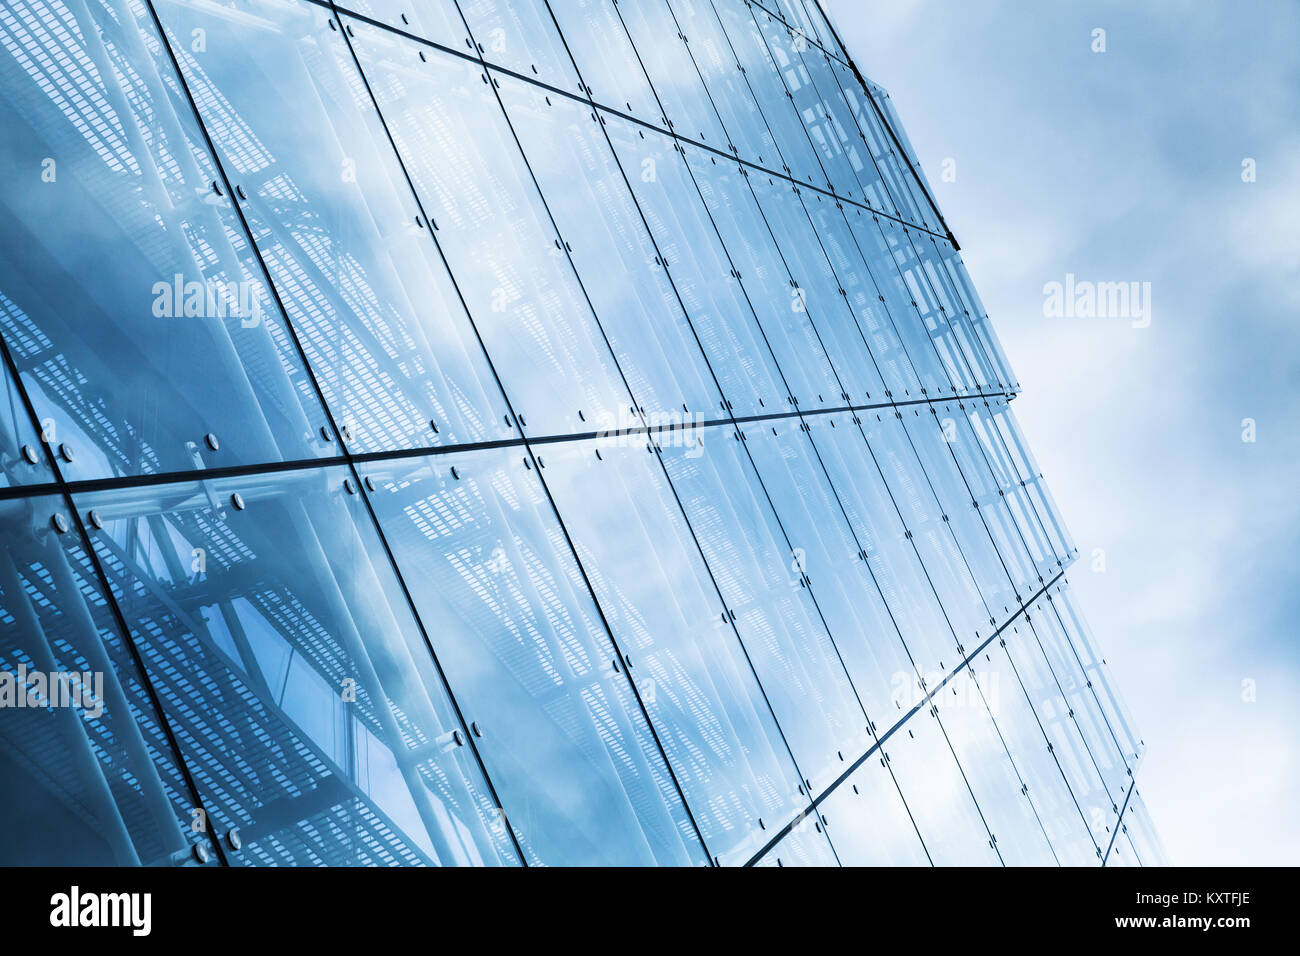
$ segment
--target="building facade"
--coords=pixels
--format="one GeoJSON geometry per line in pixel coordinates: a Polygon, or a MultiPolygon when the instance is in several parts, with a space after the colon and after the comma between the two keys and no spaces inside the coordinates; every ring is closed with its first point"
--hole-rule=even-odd
{"type": "Polygon", "coordinates": [[[5,863],[192,865],[748,865],[1153,864],[1162,856],[1133,775],[1143,749],[1065,581],[1076,551],[1009,408],[1018,387],[886,93],[861,77],[814,0],[11,0],[0,11],[3,419],[0,423],[0,859],[5,863]]]}

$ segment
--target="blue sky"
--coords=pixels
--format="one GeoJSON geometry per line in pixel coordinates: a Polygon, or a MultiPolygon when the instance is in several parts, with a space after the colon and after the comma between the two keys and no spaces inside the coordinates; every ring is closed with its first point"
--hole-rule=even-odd
{"type": "Polygon", "coordinates": [[[996,0],[828,0],[827,10],[862,72],[889,90],[1024,390],[1013,405],[1082,554],[1069,576],[1148,747],[1138,783],[1174,864],[1300,864],[1300,763],[1295,740],[1300,721],[1300,574],[1300,202],[1300,4],[1294,0],[1034,3],[996,0]],[[1070,275],[1093,282],[1151,282],[1149,327],[1120,318],[1045,317],[1044,286],[1070,275]],[[1105,30],[1106,52],[1092,52],[1096,28],[1105,30]],[[1255,182],[1242,181],[1245,159],[1254,159],[1255,182]],[[1243,441],[1244,419],[1254,419],[1255,441],[1243,441]],[[1093,571],[1096,548],[1104,552],[1104,570],[1093,571]]]}

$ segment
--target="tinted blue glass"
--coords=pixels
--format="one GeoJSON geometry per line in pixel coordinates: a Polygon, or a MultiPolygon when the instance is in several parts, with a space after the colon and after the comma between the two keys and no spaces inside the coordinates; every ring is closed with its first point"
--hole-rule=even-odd
{"type": "Polygon", "coordinates": [[[815,230],[810,213],[830,206],[819,194],[795,188],[783,181],[757,175],[750,178],[754,194],[775,236],[780,254],[789,271],[792,286],[788,295],[792,311],[805,313],[833,366],[833,373],[853,405],[884,400],[885,387],[875,369],[875,363],[849,304],[839,291],[843,286],[832,265],[822,239],[815,230]]]}
{"type": "Polygon", "coordinates": [[[619,7],[611,0],[571,0],[549,5],[591,98],[598,104],[658,125],[666,126],[666,121],[622,20],[619,7]]]}
{"type": "Polygon", "coordinates": [[[1133,780],[1145,748],[1062,576],[1078,553],[1007,403],[1019,388],[887,92],[855,71],[815,0],[210,0],[13,0],[0,11],[0,168],[11,187],[0,204],[0,395],[0,817],[8,824],[0,861],[253,864],[1138,865],[1165,859],[1133,780]],[[9,707],[19,670],[103,674],[103,698],[66,707],[9,707]]]}
{"type": "Polygon", "coordinates": [[[709,429],[701,456],[667,456],[666,467],[709,566],[778,720],[801,772],[815,795],[870,745],[865,716],[855,696],[839,656],[817,612],[803,578],[800,559],[778,524],[739,435],[730,429],[709,429]]]}
{"type": "Polygon", "coordinates": [[[711,217],[738,272],[746,300],[754,311],[765,343],[771,351],[789,395],[785,406],[808,408],[843,405],[852,400],[848,389],[840,384],[810,315],[808,295],[796,286],[774,240],[770,223],[765,219],[749,187],[743,166],[722,161],[700,149],[688,148],[684,150],[711,217]]]}
{"type": "Polygon", "coordinates": [[[939,721],[928,709],[921,709],[881,744],[882,759],[893,773],[934,865],[997,865],[999,861],[990,833],[939,721]]]}
{"type": "Polygon", "coordinates": [[[548,214],[484,71],[477,65],[434,50],[422,51],[413,43],[356,22],[354,45],[406,167],[410,172],[456,282],[522,424],[533,434],[561,434],[589,430],[591,420],[615,420],[631,403],[608,346],[566,258],[562,239],[548,214]]]}
{"type": "Polygon", "coordinates": [[[1100,773],[1081,733],[1067,699],[1065,689],[1045,654],[1034,623],[1035,614],[1031,614],[1025,625],[1013,628],[1007,637],[1007,652],[1028,694],[1057,761],[1098,845],[1104,848],[1118,805],[1105,790],[1100,773]]]}
{"type": "Polygon", "coordinates": [[[813,866],[836,866],[839,860],[827,838],[827,833],[817,812],[810,809],[804,813],[787,834],[758,861],[757,865],[762,867],[813,866]]]}
{"type": "Polygon", "coordinates": [[[531,861],[553,864],[695,864],[707,860],[620,659],[564,538],[546,494],[521,450],[512,449],[370,464],[364,472],[374,482],[373,505],[441,663],[471,725],[483,735],[475,740],[503,804],[504,813],[531,861]]]}
{"type": "Polygon", "coordinates": [[[7,827],[0,848],[0,865],[174,865],[191,861],[190,844],[210,846],[207,831],[191,823],[204,817],[183,779],[144,680],[118,630],[74,522],[59,497],[0,502],[0,533],[6,546],[0,552],[0,813],[7,827]]]}
{"type": "Polygon", "coordinates": [[[773,17],[761,13],[756,9],[754,18],[762,33],[770,57],[777,68],[789,97],[812,145],[824,175],[824,183],[837,195],[861,202],[863,193],[845,148],[846,132],[829,111],[817,86],[817,81],[808,68],[809,39],[807,34],[792,29],[773,17]]]}
{"type": "Polygon", "coordinates": [[[686,309],[712,370],[732,411],[741,416],[786,409],[786,392],[749,300],[735,273],[735,265],[721,241],[685,161],[672,140],[607,113],[605,124],[660,254],[659,266],[665,270],[686,309]]]}
{"type": "Polygon", "coordinates": [[[916,302],[906,284],[883,230],[891,222],[876,215],[856,210],[846,218],[861,254],[871,266],[871,275],[876,288],[877,299],[888,315],[911,369],[909,377],[919,380],[920,396],[912,387],[905,387],[901,397],[895,391],[894,400],[913,399],[930,395],[940,396],[955,390],[931,340],[932,328],[921,320],[916,302]]]}
{"type": "Polygon", "coordinates": [[[712,0],[668,0],[675,18],[687,40],[690,53],[719,116],[734,155],[749,162],[771,166],[777,162],[778,152],[774,139],[737,59],[736,54],[723,28],[712,0]]]}
{"type": "MultiPolygon", "coordinates": [[[[1037,813],[1057,859],[1062,865],[1075,866],[1097,865],[1097,846],[1089,829],[1090,825],[1068,786],[1055,754],[1048,748],[1048,740],[1016,671],[1002,646],[995,642],[974,660],[972,666],[1003,740],[1024,784],[1026,794],[1037,813]]],[[[1006,633],[1014,636],[1015,627],[1006,633]]]]}
{"type": "Polygon", "coordinates": [[[727,149],[730,145],[708,92],[671,10],[665,0],[647,0],[639,3],[625,4],[619,7],[621,17],[667,121],[667,127],[676,133],[717,149],[727,149]]]}
{"type": "Polygon", "coordinates": [[[335,468],[102,492],[78,497],[78,505],[93,528],[92,540],[167,713],[217,833],[237,826],[244,846],[233,862],[255,865],[490,864],[518,861],[470,750],[468,729],[460,724],[347,469],[335,468]]]}
{"type": "Polygon", "coordinates": [[[347,0],[334,5],[340,8],[357,12],[392,27],[444,46],[468,56],[473,56],[475,51],[455,0],[347,0]]]}
{"type": "Polygon", "coordinates": [[[458,4],[468,25],[479,52],[488,62],[569,92],[581,92],[577,74],[547,6],[531,0],[461,0],[458,4]]]}
{"type": "Polygon", "coordinates": [[[1017,612],[1023,597],[1015,592],[1006,562],[997,551],[982,511],[1001,507],[997,502],[984,508],[979,507],[977,493],[957,465],[948,435],[956,435],[956,422],[948,431],[939,419],[939,407],[928,405],[905,408],[899,414],[910,444],[921,463],[929,486],[942,512],[941,517],[957,546],[960,562],[974,581],[987,615],[997,625],[1017,612]]]}
{"type": "Polygon", "coordinates": [[[872,720],[886,726],[892,722],[898,688],[909,686],[917,675],[866,563],[858,557],[861,547],[823,468],[813,434],[819,439],[837,427],[818,416],[801,428],[798,423],[783,421],[745,428],[746,444],[814,601],[850,677],[855,694],[872,720]]]}
{"type": "Polygon", "coordinates": [[[1024,788],[1024,783],[987,705],[984,692],[974,671],[963,668],[937,693],[935,700],[943,727],[993,837],[999,856],[1009,866],[1049,866],[1057,863],[1045,831],[1024,788]]]}
{"type": "MultiPolygon", "coordinates": [[[[52,476],[46,456],[6,363],[0,370],[3,380],[0,390],[0,487],[40,483],[51,480],[52,476]]],[[[0,303],[5,302],[0,292],[0,303]]]]}
{"type": "Polygon", "coordinates": [[[1052,578],[1068,556],[1056,554],[1046,532],[1046,528],[1027,492],[1024,482],[1004,440],[996,418],[1007,413],[1008,407],[1005,399],[985,400],[964,403],[961,409],[975,439],[968,448],[960,429],[954,428],[955,437],[954,452],[968,457],[978,453],[986,462],[992,478],[989,497],[991,501],[993,485],[1004,502],[1036,572],[1036,582],[1039,587],[1052,578]]]}
{"type": "Polygon", "coordinates": [[[65,477],[80,479],[309,458],[331,451],[327,421],[232,205],[145,7],[124,8],[120,16],[94,4],[72,7],[19,3],[0,22],[0,81],[7,91],[0,116],[7,134],[0,145],[0,170],[33,186],[6,190],[0,205],[0,230],[8,239],[0,265],[1,329],[50,442],[59,450],[65,477]],[[41,22],[57,14],[65,28],[51,34],[41,22]],[[102,268],[106,249],[112,249],[113,267],[102,268]]]}
{"type": "Polygon", "coordinates": [[[1163,866],[1169,863],[1167,852],[1155,828],[1140,792],[1134,791],[1124,815],[1125,831],[1142,866],[1163,866]]]}
{"type": "MultiPolygon", "coordinates": [[[[545,450],[545,476],[606,618],[628,657],[626,662],[700,826],[708,852],[724,865],[743,864],[763,847],[768,829],[794,817],[803,803],[799,777],[741,643],[723,607],[662,468],[640,435],[623,440],[573,443],[545,450]]],[[[691,432],[660,435],[664,455],[689,457],[702,451],[691,432]]]]}
{"type": "Polygon", "coordinates": [[[975,647],[998,626],[977,588],[969,567],[947,522],[929,477],[923,469],[902,419],[905,414],[910,416],[915,408],[909,406],[899,411],[869,412],[859,416],[877,462],[902,516],[903,521],[957,640],[962,646],[975,647]]]}
{"type": "Polygon", "coordinates": [[[1085,672],[1086,682],[1095,693],[1109,728],[1130,769],[1135,770],[1145,747],[1123,700],[1116,692],[1114,683],[1105,660],[1099,655],[1087,625],[1074,603],[1067,583],[1063,580],[1049,592],[1053,609],[1064,628],[1085,672]]]}
{"type": "Polygon", "coordinates": [[[988,316],[976,292],[959,254],[949,241],[940,240],[936,243],[941,257],[962,305],[964,319],[968,321],[975,337],[980,344],[987,361],[995,368],[995,381],[998,387],[1014,391],[1019,390],[1019,383],[1010,367],[999,340],[988,320],[988,316]]]}
{"type": "Polygon", "coordinates": [[[825,186],[826,179],[798,115],[786,95],[784,84],[750,9],[739,4],[715,2],[715,7],[727,38],[779,151],[776,164],[770,161],[762,164],[767,168],[783,172],[801,182],[825,186]]]}
{"type": "MultiPolygon", "coordinates": [[[[857,423],[875,415],[867,411],[858,415],[843,414],[826,417],[826,427],[817,427],[817,449],[838,500],[848,518],[872,578],[883,597],[919,677],[932,684],[942,679],[960,657],[957,641],[900,513],[892,490],[887,485],[875,454],[857,423]]],[[[895,711],[918,701],[925,694],[912,679],[902,680],[895,673],[895,711]]]]}
{"type": "Polygon", "coordinates": [[[890,772],[877,753],[872,755],[841,784],[819,807],[825,827],[842,866],[929,866],[930,859],[890,772]]]}
{"type": "Polygon", "coordinates": [[[1086,745],[1090,759],[1102,779],[1106,793],[1111,799],[1112,813],[1117,813],[1130,783],[1131,771],[1109,726],[1094,689],[1089,686],[1080,662],[1054,608],[1054,602],[1043,599],[1035,604],[1034,626],[1041,646],[1055,675],[1074,721],[1086,745]]]}
{"type": "Polygon", "coordinates": [[[248,196],[243,208],[288,314],[303,343],[315,376],[350,449],[362,452],[496,439],[511,434],[504,422],[505,405],[428,231],[417,224],[420,214],[340,31],[328,28],[329,12],[317,7],[288,8],[267,0],[241,5],[259,21],[224,16],[217,9],[168,4],[161,9],[169,29],[182,38],[202,30],[210,43],[233,52],[220,58],[184,57],[183,66],[215,144],[248,196]],[[284,123],[279,100],[265,97],[268,88],[299,105],[294,123],[284,123]]]}
{"type": "MultiPolygon", "coordinates": [[[[648,230],[594,110],[578,102],[553,95],[504,75],[497,77],[501,98],[529,165],[566,242],[566,248],[637,403],[651,424],[664,424],[719,409],[721,397],[693,329],[661,264],[648,230]]],[[[636,424],[634,420],[592,424],[604,428],[636,424]]],[[[635,165],[625,174],[640,175],[635,165]]]]}

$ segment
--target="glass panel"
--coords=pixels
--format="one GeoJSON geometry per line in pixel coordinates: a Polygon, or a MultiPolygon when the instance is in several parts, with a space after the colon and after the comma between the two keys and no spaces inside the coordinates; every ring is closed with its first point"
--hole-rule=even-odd
{"type": "Polygon", "coordinates": [[[85,547],[61,498],[46,497],[0,502],[0,710],[0,818],[6,835],[0,842],[0,865],[173,865],[194,861],[189,845],[211,846],[203,830],[190,827],[202,815],[185,783],[142,676],[117,629],[85,547]]]}
{"type": "Polygon", "coordinates": [[[912,242],[913,232],[907,227],[889,219],[882,219],[879,224],[910,301],[930,342],[931,348],[938,357],[951,388],[960,393],[979,391],[977,384],[972,378],[961,353],[957,350],[947,316],[933,290],[912,242]]]}
{"type": "Polygon", "coordinates": [[[482,56],[490,63],[563,90],[582,92],[572,62],[546,5],[532,0],[460,0],[459,6],[482,56]]]}
{"type": "Polygon", "coordinates": [[[59,451],[65,478],[86,479],[311,458],[331,451],[327,420],[251,249],[144,5],[111,13],[97,4],[65,9],[57,32],[42,24],[51,14],[20,3],[0,18],[0,82],[7,91],[0,113],[6,135],[0,143],[0,168],[31,179],[31,188],[9,189],[0,203],[0,229],[7,238],[7,253],[0,261],[0,327],[49,439],[59,451]],[[113,268],[102,268],[105,249],[113,250],[113,268]]]}
{"type": "Polygon", "coordinates": [[[934,697],[944,729],[991,832],[1000,857],[1009,866],[1051,866],[1057,863],[1044,829],[1024,788],[1024,782],[1009,754],[985,701],[984,692],[974,670],[962,668],[934,697]]]}
{"type": "MultiPolygon", "coordinates": [[[[890,221],[856,210],[847,219],[861,254],[868,265],[876,288],[877,299],[885,309],[912,370],[909,376],[919,380],[921,396],[916,395],[916,389],[904,387],[903,398],[916,398],[929,395],[939,396],[955,390],[930,338],[931,330],[921,319],[914,298],[904,281],[881,225],[890,221]]],[[[894,400],[901,400],[895,391],[894,400]]]]}
{"type": "MultiPolygon", "coordinates": [[[[629,187],[591,108],[502,75],[498,77],[500,94],[527,161],[561,233],[569,238],[567,250],[635,398],[652,425],[680,424],[683,417],[710,412],[719,407],[720,395],[691,326],[662,267],[656,261],[657,253],[629,187]]],[[[601,428],[630,427],[640,419],[596,424],[601,428]]],[[[694,200],[689,194],[679,201],[694,200]]]]}
{"type": "Polygon", "coordinates": [[[921,407],[912,406],[901,411],[899,415],[911,444],[922,465],[926,481],[941,509],[940,519],[955,540],[960,553],[960,565],[969,569],[968,575],[974,580],[982,606],[994,626],[1014,615],[1023,602],[1015,591],[1005,564],[996,549],[972,489],[956,463],[948,436],[958,434],[955,419],[951,430],[946,431],[933,404],[921,407]]]}
{"type": "Polygon", "coordinates": [[[665,269],[687,312],[722,391],[736,415],[756,415],[785,409],[786,393],[768,347],[755,320],[754,313],[735,274],[735,267],[720,239],[685,161],[676,152],[676,143],[663,136],[606,113],[607,129],[663,259],[668,263],[665,269]]]}
{"type": "Polygon", "coordinates": [[[896,784],[877,754],[872,755],[823,801],[820,808],[825,827],[841,864],[845,866],[930,866],[930,860],[896,784]]]}
{"type": "Polygon", "coordinates": [[[1097,848],[1085,819],[1067,784],[1027,695],[1002,645],[991,643],[971,664],[999,731],[1060,863],[1069,866],[1091,866],[1097,863],[1097,848]]]}
{"type": "Polygon", "coordinates": [[[754,865],[761,867],[784,867],[788,866],[811,867],[832,867],[838,864],[837,857],[829,842],[821,821],[815,811],[809,810],[799,820],[790,831],[754,865]]]}
{"type": "Polygon", "coordinates": [[[576,279],[555,226],[548,215],[486,76],[478,66],[434,50],[420,51],[411,42],[356,23],[354,46],[434,228],[443,254],[522,424],[536,434],[564,434],[591,430],[589,423],[605,417],[614,421],[630,403],[607,344],[576,279]]]}
{"type": "Polygon", "coordinates": [[[1134,790],[1124,815],[1125,831],[1142,866],[1168,866],[1170,861],[1163,844],[1159,837],[1140,793],[1134,790]]]}
{"type": "MultiPolygon", "coordinates": [[[[546,479],[605,616],[627,657],[628,666],[701,829],[708,851],[723,865],[741,865],[761,849],[772,828],[796,816],[803,802],[798,774],[732,624],[728,620],[660,464],[646,450],[644,437],[632,436],[624,440],[562,444],[545,450],[546,479]]],[[[678,443],[672,433],[660,436],[666,456],[691,457],[703,446],[678,443]]]]}
{"type": "MultiPolygon", "coordinates": [[[[940,233],[945,232],[938,212],[932,200],[933,192],[928,183],[918,156],[894,107],[892,99],[887,91],[875,87],[871,92],[887,123],[903,152],[901,161],[895,149],[891,158],[900,168],[900,176],[920,214],[920,224],[940,233]]],[[[890,145],[895,145],[891,138],[890,145]]]]}
{"type": "Polygon", "coordinates": [[[858,132],[874,166],[882,176],[886,193],[884,206],[873,202],[874,207],[890,213],[896,210],[901,219],[926,226],[927,221],[911,186],[913,179],[905,161],[900,160],[892,136],[882,123],[876,106],[853,74],[844,66],[837,71],[841,93],[850,114],[855,120],[858,132]]]}
{"type": "Polygon", "coordinates": [[[739,633],[806,782],[815,796],[870,745],[865,717],[804,583],[798,561],[776,520],[737,432],[721,428],[707,431],[703,454],[692,459],[676,454],[665,458],[667,470],[739,633]]]}
{"type": "Polygon", "coordinates": [[[807,63],[821,59],[821,54],[816,52],[814,60],[806,53],[810,48],[806,32],[796,32],[778,21],[755,10],[755,17],[766,42],[769,55],[776,64],[788,94],[812,144],[824,174],[823,180],[835,194],[857,202],[863,199],[863,193],[844,147],[845,134],[834,116],[830,115],[817,85],[818,79],[810,73],[807,63]]]}
{"type": "Polygon", "coordinates": [[[1057,556],[1043,524],[1028,494],[1016,464],[1009,453],[996,418],[1007,413],[1006,401],[1000,398],[992,401],[987,399],[964,404],[964,414],[977,441],[978,450],[989,467],[999,491],[1007,506],[1036,570],[1036,579],[1039,587],[1049,581],[1063,565],[1065,555],[1057,556]]]}
{"type": "Polygon", "coordinates": [[[964,646],[975,647],[996,628],[997,623],[992,619],[948,524],[925,471],[922,467],[902,421],[904,413],[911,415],[912,408],[899,411],[869,412],[859,417],[890,492],[901,513],[907,534],[914,545],[959,643],[964,646]]]}
{"type": "Polygon", "coordinates": [[[963,309],[963,315],[970,323],[972,330],[986,357],[996,368],[996,383],[998,387],[1015,391],[1020,387],[1001,346],[1000,341],[988,320],[988,316],[967,272],[959,254],[949,241],[940,240],[937,244],[942,259],[960,299],[963,309]]]}
{"type": "MultiPolygon", "coordinates": [[[[887,390],[876,351],[883,351],[888,361],[898,349],[896,343],[883,339],[874,324],[860,322],[857,312],[867,312],[861,299],[872,281],[845,218],[845,204],[831,201],[818,194],[803,194],[804,205],[820,242],[822,257],[828,263],[821,266],[827,278],[837,284],[838,288],[831,287],[842,300],[824,321],[819,315],[819,325],[827,339],[834,338],[836,343],[831,349],[832,357],[842,378],[858,378],[870,402],[879,402],[882,397],[892,397],[887,390]]],[[[878,297],[871,293],[871,301],[878,301],[878,297]]]]}
{"type": "MultiPolygon", "coordinates": [[[[0,375],[3,379],[0,389],[0,488],[49,482],[53,479],[45,452],[32,425],[30,416],[6,363],[0,364],[0,375]]],[[[8,302],[0,291],[0,309],[7,308],[8,302]]]]}
{"type": "Polygon", "coordinates": [[[78,496],[96,548],[206,804],[215,830],[239,827],[244,849],[232,861],[250,865],[309,865],[480,864],[518,862],[470,746],[361,499],[343,467],[110,491],[78,496]]]}
{"type": "Polygon", "coordinates": [[[1058,616],[1084,669],[1087,682],[1095,693],[1109,726],[1128,765],[1135,771],[1145,746],[1123,700],[1115,691],[1115,684],[1105,660],[1099,655],[1087,624],[1074,602],[1067,583],[1063,579],[1048,595],[1058,616]]]}
{"type": "Polygon", "coordinates": [[[1094,841],[1103,849],[1108,842],[1114,815],[1111,796],[1105,792],[1100,775],[1084,741],[1058,681],[1042,650],[1032,618],[1027,624],[1014,626],[1004,634],[1007,652],[1033,705],[1053,753],[1092,832],[1094,841]]]}
{"type": "Polygon", "coordinates": [[[838,290],[843,287],[832,268],[820,236],[815,232],[810,213],[827,205],[819,194],[807,194],[783,181],[772,181],[769,177],[756,176],[751,178],[755,196],[777,240],[779,252],[788,267],[793,287],[786,297],[813,325],[850,402],[857,404],[884,400],[885,387],[874,369],[874,362],[857,325],[851,308],[838,290]]]}
{"type": "Polygon", "coordinates": [[[785,88],[762,35],[750,10],[738,3],[714,3],[715,8],[731,46],[780,152],[776,160],[762,165],[775,170],[784,170],[786,174],[806,183],[825,185],[825,177],[800,120],[786,94],[785,88]]]}
{"type": "MultiPolygon", "coordinates": [[[[886,484],[872,449],[856,423],[874,412],[856,416],[845,414],[825,416],[828,428],[819,428],[816,439],[820,458],[864,554],[863,560],[886,603],[919,674],[930,684],[940,681],[961,656],[954,634],[901,518],[890,488],[886,484]]],[[[895,712],[911,706],[925,695],[909,671],[893,674],[895,712]]]]}
{"type": "Polygon", "coordinates": [[[472,37],[486,61],[562,90],[581,92],[573,65],[547,8],[535,0],[460,0],[459,7],[469,25],[472,37]]]}
{"type": "Polygon", "coordinates": [[[472,729],[483,735],[475,741],[509,819],[531,862],[571,865],[682,865],[706,862],[705,854],[635,694],[533,467],[518,448],[369,464],[365,473],[376,485],[371,500],[433,645],[472,729]]]}
{"type": "Polygon", "coordinates": [[[733,154],[745,160],[768,166],[779,165],[776,144],[744,74],[711,0],[670,0],[669,5],[688,42],[690,51],[730,142],[733,154]]]}
{"type": "Polygon", "coordinates": [[[743,167],[727,162],[717,163],[716,158],[702,150],[688,147],[685,152],[711,217],[739,274],[745,298],[756,314],[762,337],[774,356],[788,395],[784,408],[840,406],[852,400],[849,393],[841,387],[810,318],[807,292],[796,288],[776,246],[769,225],[750,190],[743,167]]]}
{"type": "Polygon", "coordinates": [[[937,866],[966,865],[998,865],[999,858],[961,769],[934,715],[927,708],[918,711],[882,743],[883,761],[893,773],[933,864],[937,866]]]}
{"type": "Polygon", "coordinates": [[[346,0],[335,5],[346,11],[354,11],[396,28],[447,47],[464,55],[473,55],[473,47],[455,0],[346,0]]]}
{"type": "Polygon", "coordinates": [[[248,195],[243,209],[332,412],[351,450],[365,452],[507,438],[504,403],[435,247],[418,223],[420,213],[342,35],[328,28],[329,12],[310,5],[289,8],[269,0],[240,4],[256,21],[217,7],[166,3],[159,10],[170,30],[185,38],[202,29],[208,42],[229,52],[218,58],[185,57],[183,64],[215,143],[248,195]],[[298,122],[284,123],[283,102],[294,102],[298,122]]]}
{"type": "Polygon", "coordinates": [[[1094,689],[1090,687],[1054,607],[1055,601],[1040,600],[1035,606],[1034,628],[1042,648],[1061,688],[1073,720],[1082,736],[1093,764],[1100,775],[1111,800],[1111,815],[1117,815],[1130,782],[1131,772],[1108,726],[1094,689]]]}
{"type": "Polygon", "coordinates": [[[916,674],[866,563],[857,556],[861,549],[821,466],[811,434],[828,437],[833,426],[818,415],[802,428],[797,422],[779,421],[752,425],[744,429],[747,447],[794,555],[796,565],[852,681],[854,692],[870,718],[886,726],[893,722],[894,700],[900,686],[909,686],[916,674]]]}
{"type": "Polygon", "coordinates": [[[676,133],[716,149],[729,149],[730,144],[679,27],[665,0],[643,0],[619,6],[620,14],[663,110],[666,114],[667,127],[676,133]]]}
{"type": "Polygon", "coordinates": [[[548,4],[591,97],[597,103],[632,116],[644,122],[666,125],[664,117],[622,20],[619,7],[610,0],[567,0],[561,3],[548,4]]]}

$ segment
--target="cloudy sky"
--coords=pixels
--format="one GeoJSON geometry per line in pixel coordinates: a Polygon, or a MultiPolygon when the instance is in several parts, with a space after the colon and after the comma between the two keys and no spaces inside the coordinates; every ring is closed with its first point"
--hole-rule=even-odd
{"type": "Polygon", "coordinates": [[[1033,3],[1021,0],[828,0],[828,12],[863,73],[889,90],[1024,389],[1014,406],[1082,554],[1069,576],[1148,747],[1138,784],[1174,864],[1300,863],[1298,727],[1300,723],[1300,495],[1300,3],[1290,0],[1033,3]],[[1150,325],[1117,318],[1046,318],[1044,286],[1070,275],[1089,282],[1150,282],[1150,325]],[[1105,30],[1105,52],[1094,52],[1096,29],[1105,30]]]}

